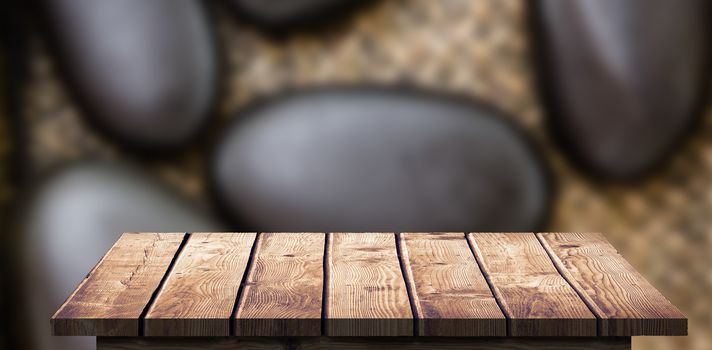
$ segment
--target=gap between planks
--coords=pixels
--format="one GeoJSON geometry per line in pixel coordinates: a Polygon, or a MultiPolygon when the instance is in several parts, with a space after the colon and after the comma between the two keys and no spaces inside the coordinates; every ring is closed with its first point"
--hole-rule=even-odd
{"type": "Polygon", "coordinates": [[[138,336],[140,316],[160,282],[185,237],[186,232],[174,233],[138,233],[126,232],[120,237],[52,317],[50,321],[54,335],[102,336],[106,335],[119,336],[138,336]]]}
{"type": "Polygon", "coordinates": [[[537,232],[535,235],[537,239],[544,249],[552,262],[554,266],[559,273],[573,289],[577,293],[579,297],[589,309],[596,318],[596,335],[601,336],[603,332],[602,330],[604,313],[602,311],[596,304],[583,290],[580,284],[575,280],[571,274],[565,267],[563,263],[543,237],[541,232],[537,232]]]}
{"type": "MultiPolygon", "coordinates": [[[[419,307],[418,299],[410,264],[408,260],[408,251],[404,247],[402,233],[394,233],[396,252],[399,262],[401,275],[406,285],[409,304],[413,314],[414,329],[414,335],[418,335],[417,321],[422,317],[422,311],[419,307]]],[[[535,233],[538,242],[546,252],[548,257],[558,272],[576,293],[597,319],[597,335],[601,335],[602,312],[594,302],[583,292],[582,288],[565,268],[551,248],[543,239],[540,233],[535,233]]],[[[330,261],[333,251],[333,233],[325,233],[325,239],[323,263],[324,279],[322,297],[322,312],[321,328],[322,335],[327,334],[327,320],[329,316],[328,299],[329,299],[330,261]]],[[[511,319],[502,304],[503,298],[498,289],[494,286],[490,275],[483,267],[483,257],[476,243],[469,237],[477,233],[463,233],[463,238],[467,243],[496,301],[507,321],[507,335],[511,336],[511,319]]],[[[139,328],[138,332],[140,336],[144,336],[146,314],[155,302],[157,297],[165,285],[167,278],[173,271],[177,261],[183,252],[191,237],[191,233],[186,232],[180,245],[161,280],[142,312],[139,319],[139,328]]],[[[254,271],[255,252],[260,248],[262,233],[258,232],[251,250],[246,271],[243,276],[231,315],[230,321],[230,336],[234,335],[234,329],[235,315],[244,297],[244,283],[254,271]]]]}
{"type": "Polygon", "coordinates": [[[253,242],[247,264],[243,275],[240,284],[229,322],[229,335],[234,337],[235,333],[236,316],[240,306],[244,301],[244,291],[246,282],[254,273],[254,263],[256,254],[262,243],[262,238],[263,236],[261,232],[256,232],[255,240],[253,242]]]}
{"type": "Polygon", "coordinates": [[[687,334],[687,317],[656,289],[618,253],[614,246],[600,233],[554,232],[539,233],[543,243],[550,248],[562,270],[569,273],[583,294],[590,299],[591,305],[596,305],[601,314],[600,331],[601,336],[628,336],[651,335],[683,336],[687,334]]]}
{"type": "Polygon", "coordinates": [[[401,273],[404,279],[407,293],[413,317],[413,328],[414,336],[419,336],[420,329],[418,320],[424,317],[421,309],[411,265],[409,261],[408,250],[402,237],[402,233],[395,233],[396,252],[401,270],[401,273]]]}
{"type": "MultiPolygon", "coordinates": [[[[417,296],[412,273],[407,272],[411,267],[408,261],[407,250],[403,248],[404,242],[400,233],[394,233],[395,246],[399,264],[401,276],[406,284],[409,306],[413,313],[414,335],[418,335],[417,321],[422,317],[422,311],[418,308],[417,296]]],[[[139,336],[143,336],[145,332],[145,323],[148,312],[154,305],[158,296],[165,287],[167,279],[174,272],[176,263],[183,254],[187,245],[192,237],[192,233],[185,233],[181,243],[171,261],[158,286],[154,291],[139,318],[139,336]]],[[[239,289],[231,313],[229,324],[230,337],[235,335],[235,317],[240,307],[244,302],[245,281],[249,280],[254,273],[256,254],[262,244],[263,234],[258,232],[251,249],[245,273],[242,277],[239,289]]],[[[321,331],[323,335],[327,334],[327,320],[329,316],[329,310],[328,306],[329,298],[330,262],[333,246],[333,233],[325,233],[324,253],[323,262],[324,279],[322,295],[322,310],[321,331]]],[[[464,232],[462,239],[466,239],[464,232]]]]}
{"type": "Polygon", "coordinates": [[[235,316],[235,336],[321,336],[323,283],[323,258],[325,243],[325,233],[306,232],[298,233],[281,232],[279,233],[263,233],[254,255],[253,267],[244,283],[244,292],[235,316]]]}
{"type": "Polygon", "coordinates": [[[505,318],[506,322],[506,335],[511,337],[511,316],[507,313],[503,304],[502,297],[498,289],[494,285],[490,275],[486,270],[482,261],[482,255],[478,247],[475,242],[467,236],[471,235],[475,233],[464,233],[463,236],[471,252],[475,258],[477,264],[486,281],[489,288],[497,304],[505,318]]]}
{"type": "Polygon", "coordinates": [[[324,336],[327,334],[327,324],[326,320],[328,317],[328,304],[329,284],[330,280],[329,278],[330,274],[329,261],[333,247],[332,234],[330,233],[325,233],[325,241],[323,258],[322,263],[323,277],[322,294],[321,327],[321,335],[324,336]]]}
{"type": "MultiPolygon", "coordinates": [[[[167,279],[173,272],[178,261],[184,252],[192,236],[192,233],[186,232],[181,243],[171,261],[158,286],[153,292],[149,301],[144,308],[139,318],[138,323],[139,327],[138,332],[138,336],[144,336],[146,331],[146,318],[148,313],[155,304],[157,299],[161,292],[165,287],[167,279]]],[[[234,329],[235,315],[238,309],[244,289],[244,282],[251,275],[255,252],[259,247],[261,243],[261,233],[257,232],[253,243],[251,247],[250,253],[245,271],[243,274],[241,281],[231,314],[229,321],[229,335],[234,336],[234,329]]]]}
{"type": "Polygon", "coordinates": [[[145,320],[148,313],[151,308],[154,304],[157,298],[161,291],[164,287],[168,278],[172,272],[180,256],[187,244],[191,236],[191,233],[185,232],[182,240],[176,252],[168,266],[157,287],[152,294],[148,302],[142,311],[139,317],[138,324],[138,336],[144,336],[145,332],[145,320]]]}
{"type": "MultiPolygon", "coordinates": [[[[466,234],[466,238],[481,270],[491,290],[507,321],[507,336],[514,336],[529,335],[527,330],[528,326],[521,323],[531,319],[529,317],[522,319],[514,316],[513,311],[508,304],[508,299],[494,280],[491,272],[487,267],[485,256],[480,248],[476,238],[479,235],[485,235],[489,233],[481,233],[471,232],[466,234]],[[515,321],[517,322],[516,328],[515,321]]],[[[538,233],[528,232],[513,232],[509,233],[497,233],[502,235],[507,234],[517,237],[515,235],[533,236],[535,244],[543,250],[547,261],[553,268],[552,272],[560,276],[565,285],[571,288],[571,296],[575,296],[575,300],[580,301],[583,308],[579,307],[578,314],[582,316],[581,312],[586,309],[595,320],[591,330],[594,335],[601,335],[601,313],[594,311],[581,289],[570,276],[566,274],[566,269],[556,261],[555,255],[550,254],[546,244],[540,238],[538,233]]],[[[589,333],[591,331],[586,332],[584,328],[566,331],[562,334],[546,334],[551,336],[570,335],[569,332],[573,332],[580,336],[585,334],[578,334],[581,332],[589,333]]],[[[576,327],[586,327],[582,325],[576,327]]]]}
{"type": "MultiPolygon", "coordinates": [[[[409,304],[413,314],[414,330],[414,335],[417,336],[419,332],[418,321],[422,317],[412,271],[408,258],[408,250],[404,246],[404,241],[401,233],[394,233],[395,245],[402,277],[405,281],[409,304]]],[[[333,233],[325,233],[325,240],[323,264],[324,278],[322,297],[322,334],[327,334],[325,321],[329,316],[328,304],[329,292],[330,265],[329,260],[331,256],[333,233]]],[[[600,324],[600,310],[585,295],[580,288],[562,266],[546,243],[542,241],[541,236],[537,232],[536,236],[555,268],[575,291],[596,317],[600,324]]],[[[262,234],[258,232],[251,250],[246,271],[242,278],[237,297],[233,307],[230,320],[230,336],[234,335],[235,316],[240,306],[244,301],[244,284],[254,272],[255,252],[259,249],[262,239],[262,234]]],[[[489,273],[483,269],[482,257],[476,244],[469,239],[467,233],[463,233],[463,237],[475,258],[479,268],[486,280],[488,285],[507,321],[507,335],[511,335],[511,318],[505,310],[502,304],[502,297],[498,289],[494,287],[489,273]]],[[[158,287],[153,293],[149,302],[144,309],[139,320],[139,334],[143,336],[146,313],[155,302],[157,296],[164,287],[167,278],[173,271],[176,263],[192,235],[187,232],[158,287]]],[[[597,333],[600,335],[600,329],[597,333]]]]}
{"type": "Polygon", "coordinates": [[[331,232],[328,250],[327,296],[324,300],[326,335],[334,336],[414,336],[414,320],[409,293],[398,252],[396,234],[392,232],[376,232],[372,233],[354,232],[331,232]],[[330,284],[339,281],[345,287],[337,289],[330,284]],[[374,304],[362,304],[366,301],[374,304]]]}

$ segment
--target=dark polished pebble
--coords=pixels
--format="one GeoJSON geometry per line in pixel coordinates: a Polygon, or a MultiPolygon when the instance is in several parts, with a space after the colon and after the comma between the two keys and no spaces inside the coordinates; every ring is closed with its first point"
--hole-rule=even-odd
{"type": "Polygon", "coordinates": [[[605,178],[624,180],[636,179],[647,174],[669,154],[700,114],[707,79],[708,53],[708,2],[704,0],[677,1],[653,0],[592,1],[584,0],[540,0],[531,3],[535,47],[538,52],[540,80],[554,131],[574,158],[588,170],[605,178]]]}
{"type": "Polygon", "coordinates": [[[77,165],[60,172],[48,179],[34,195],[25,215],[25,229],[23,254],[25,259],[25,270],[23,274],[27,279],[24,285],[31,306],[30,321],[40,350],[85,350],[94,349],[96,340],[92,337],[51,337],[48,326],[50,317],[121,234],[134,231],[163,232],[220,231],[225,230],[217,221],[199,212],[152,179],[129,167],[121,165],[97,164],[86,163],[77,165]]]}
{"type": "Polygon", "coordinates": [[[268,29],[282,31],[299,26],[310,26],[330,20],[336,14],[350,9],[368,1],[365,0],[272,0],[268,1],[262,0],[231,0],[232,6],[237,10],[240,15],[257,23],[268,29]]]}
{"type": "Polygon", "coordinates": [[[309,91],[284,97],[251,110],[243,121],[230,130],[216,151],[212,168],[214,189],[224,208],[236,220],[256,230],[275,231],[512,231],[535,230],[542,224],[549,205],[548,180],[542,164],[522,135],[483,106],[464,101],[414,92],[380,89],[341,88],[309,91]]]}
{"type": "Polygon", "coordinates": [[[179,145],[195,134],[210,113],[216,89],[217,60],[213,34],[201,4],[193,0],[125,0],[121,1],[103,0],[45,0],[51,39],[59,54],[70,83],[87,112],[87,117],[108,132],[131,145],[143,148],[167,149],[179,145]]]}

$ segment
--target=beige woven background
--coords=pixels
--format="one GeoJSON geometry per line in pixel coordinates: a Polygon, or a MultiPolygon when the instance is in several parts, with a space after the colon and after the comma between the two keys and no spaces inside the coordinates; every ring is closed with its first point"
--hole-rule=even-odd
{"type": "Polygon", "coordinates": [[[73,160],[91,157],[133,159],[200,206],[209,207],[204,176],[205,156],[216,130],[229,121],[234,112],[257,97],[287,88],[338,82],[408,83],[439,91],[449,91],[481,98],[505,111],[538,142],[555,174],[556,194],[554,208],[548,229],[559,231],[603,231],[625,257],[690,318],[690,337],[640,338],[634,341],[635,349],[712,349],[712,198],[712,116],[708,112],[699,129],[693,133],[666,166],[651,178],[638,184],[620,185],[600,183],[576,172],[552,143],[545,127],[545,118],[534,89],[528,35],[525,20],[526,2],[518,0],[383,0],[346,18],[340,25],[320,32],[298,34],[280,41],[270,40],[248,25],[240,24],[221,7],[213,9],[225,63],[224,88],[220,99],[219,118],[212,123],[207,133],[186,149],[171,157],[148,160],[127,153],[84,124],[58,76],[56,68],[41,40],[31,42],[30,75],[24,96],[25,111],[23,117],[28,126],[29,174],[39,177],[50,169],[73,160]]]}

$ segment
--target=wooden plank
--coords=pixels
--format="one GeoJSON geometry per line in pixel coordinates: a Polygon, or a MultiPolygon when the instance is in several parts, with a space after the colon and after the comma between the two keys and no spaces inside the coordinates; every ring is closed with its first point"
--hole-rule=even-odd
{"type": "Polygon", "coordinates": [[[564,275],[578,291],[601,320],[601,335],[620,336],[655,335],[687,335],[687,317],[675,307],[621,256],[601,233],[543,233],[538,236],[564,275]]]}
{"type": "Polygon", "coordinates": [[[401,349],[406,350],[545,350],[631,350],[631,339],[622,337],[561,337],[557,338],[543,337],[530,338],[524,337],[408,337],[317,337],[283,338],[252,337],[248,338],[235,337],[97,337],[97,350],[249,350],[266,349],[324,350],[339,349],[343,350],[360,349],[387,350],[401,349]]]}
{"type": "Polygon", "coordinates": [[[536,237],[533,233],[475,233],[468,236],[480,265],[509,321],[509,334],[513,336],[595,336],[597,332],[596,318],[575,291],[559,273],[536,237]]]}
{"type": "Polygon", "coordinates": [[[401,271],[396,249],[396,242],[394,233],[330,233],[327,240],[326,301],[325,318],[326,334],[336,336],[396,336],[413,335],[413,318],[406,285],[401,271]]]}
{"type": "Polygon", "coordinates": [[[410,285],[411,293],[418,320],[418,334],[425,336],[506,336],[506,320],[489,287],[468,244],[464,233],[403,233],[398,236],[407,281],[410,285]]]}
{"type": "Polygon", "coordinates": [[[325,241],[325,233],[263,233],[258,240],[254,255],[252,266],[245,281],[244,290],[239,301],[235,317],[235,336],[321,336],[322,297],[323,293],[323,264],[325,241]]]}
{"type": "Polygon", "coordinates": [[[183,241],[185,233],[124,233],[50,320],[54,335],[99,336],[137,336],[139,332],[139,318],[162,279],[183,241]]]}
{"type": "Polygon", "coordinates": [[[145,318],[144,331],[146,336],[230,336],[230,319],[237,297],[240,284],[249,260],[256,233],[192,233],[154,302],[150,307],[145,318]]]}

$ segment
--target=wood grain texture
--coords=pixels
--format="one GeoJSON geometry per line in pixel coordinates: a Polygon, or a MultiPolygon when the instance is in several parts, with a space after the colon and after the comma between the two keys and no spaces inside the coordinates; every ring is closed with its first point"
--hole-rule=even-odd
{"type": "Polygon", "coordinates": [[[172,260],[183,241],[185,233],[124,233],[82,282],[51,319],[52,335],[116,336],[137,336],[139,332],[139,319],[154,292],[158,287],[172,260]]]}
{"type": "Polygon", "coordinates": [[[652,335],[687,335],[687,317],[675,307],[623,258],[601,233],[542,233],[538,236],[564,275],[578,291],[600,319],[601,335],[619,336],[652,335]]]}
{"type": "Polygon", "coordinates": [[[255,251],[252,266],[247,276],[235,316],[235,336],[321,336],[322,297],[323,291],[323,265],[325,242],[325,233],[262,233],[259,239],[255,251]]]}
{"type": "Polygon", "coordinates": [[[400,336],[413,335],[413,316],[406,286],[397,254],[395,234],[391,233],[330,233],[327,242],[327,279],[325,319],[326,334],[336,336],[400,336]]]}
{"type": "Polygon", "coordinates": [[[236,301],[239,288],[249,260],[256,233],[193,233],[181,253],[145,317],[144,332],[148,336],[230,336],[230,319],[236,301]]]}
{"type": "Polygon", "coordinates": [[[495,337],[471,337],[467,338],[449,337],[362,337],[358,338],[346,337],[314,337],[284,338],[252,337],[248,338],[236,337],[154,337],[147,338],[127,337],[97,337],[97,350],[256,350],[260,349],[269,350],[289,349],[300,350],[363,349],[386,350],[400,349],[425,350],[588,350],[631,350],[631,341],[630,337],[600,337],[596,338],[578,337],[574,338],[524,337],[511,338],[495,337]]]}
{"type": "Polygon", "coordinates": [[[516,336],[595,336],[597,332],[596,318],[575,291],[559,273],[541,244],[533,233],[475,233],[468,236],[480,264],[493,289],[493,290],[509,321],[509,335],[516,336]]]}
{"type": "Polygon", "coordinates": [[[601,234],[561,233],[439,233],[328,233],[195,233],[123,234],[50,320],[54,335],[119,336],[292,336],[410,336],[414,335],[465,336],[577,336],[686,335],[687,319],[623,259],[601,234]]]}
{"type": "Polygon", "coordinates": [[[471,251],[464,233],[403,233],[398,236],[407,281],[411,286],[411,294],[417,316],[418,334],[425,336],[506,336],[506,320],[491,291],[471,251]]]}

